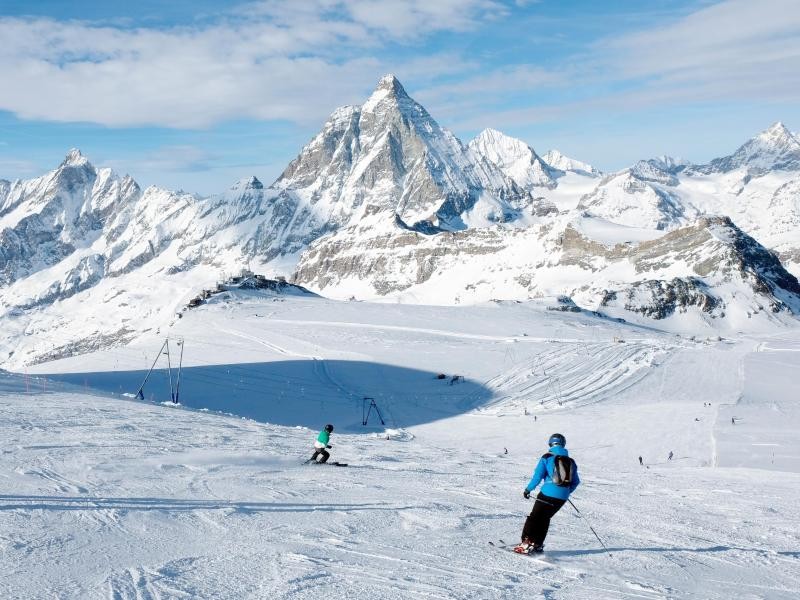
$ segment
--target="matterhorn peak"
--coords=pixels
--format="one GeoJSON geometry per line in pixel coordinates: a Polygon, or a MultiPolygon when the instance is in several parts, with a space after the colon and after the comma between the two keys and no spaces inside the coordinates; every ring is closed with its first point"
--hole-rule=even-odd
{"type": "Polygon", "coordinates": [[[363,110],[368,112],[372,110],[380,103],[385,100],[394,100],[395,102],[406,101],[410,101],[409,97],[402,85],[395,75],[391,74],[387,74],[380,79],[375,89],[367,101],[362,107],[363,110]]]}
{"type": "Polygon", "coordinates": [[[390,92],[396,95],[407,95],[402,85],[398,79],[394,74],[385,74],[379,81],[375,90],[376,92],[382,90],[390,92]]]}
{"type": "Polygon", "coordinates": [[[84,165],[88,163],[88,158],[87,160],[78,148],[72,148],[67,154],[61,166],[80,166],[84,165]]]}

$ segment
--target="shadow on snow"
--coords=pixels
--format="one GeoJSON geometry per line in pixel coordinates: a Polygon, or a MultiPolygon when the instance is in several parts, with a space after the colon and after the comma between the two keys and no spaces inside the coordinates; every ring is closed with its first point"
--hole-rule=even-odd
{"type": "MultiPolygon", "coordinates": [[[[484,405],[493,395],[483,384],[463,378],[451,383],[452,375],[439,380],[436,373],[379,363],[320,359],[183,367],[178,397],[180,404],[191,408],[218,411],[273,424],[317,428],[330,421],[341,431],[383,430],[380,417],[389,428],[402,428],[453,416],[484,405]],[[370,402],[365,397],[374,399],[380,414],[374,409],[367,415],[370,402]]],[[[41,375],[49,380],[116,394],[134,394],[145,379],[147,370],[135,370],[41,375]]],[[[170,403],[170,382],[166,368],[152,371],[142,391],[146,402],[170,403]]],[[[172,369],[172,389],[177,388],[177,369],[172,369]]]]}
{"type": "Polygon", "coordinates": [[[203,500],[142,497],[138,498],[122,497],[117,498],[101,497],[75,497],[32,495],[0,495],[0,511],[5,510],[30,509],[76,511],[106,510],[110,509],[130,511],[183,511],[206,510],[235,510],[241,512],[309,512],[394,511],[416,508],[415,506],[400,506],[383,503],[303,503],[203,500]]]}

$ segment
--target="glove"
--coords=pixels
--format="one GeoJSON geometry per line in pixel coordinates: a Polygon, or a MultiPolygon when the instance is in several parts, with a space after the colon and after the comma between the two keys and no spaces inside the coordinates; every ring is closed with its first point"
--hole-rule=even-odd
{"type": "Polygon", "coordinates": [[[332,445],[327,445],[326,448],[331,449],[332,447],[332,445]]]}
{"type": "Polygon", "coordinates": [[[530,491],[526,488],[523,493],[523,497],[526,499],[529,499],[530,497],[530,491]]]}

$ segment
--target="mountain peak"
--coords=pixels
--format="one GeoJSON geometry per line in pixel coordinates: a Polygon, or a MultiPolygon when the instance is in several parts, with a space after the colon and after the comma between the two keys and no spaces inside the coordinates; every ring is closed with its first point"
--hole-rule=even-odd
{"type": "Polygon", "coordinates": [[[397,95],[405,95],[406,93],[402,85],[398,79],[394,74],[385,74],[379,81],[376,87],[375,91],[383,90],[392,92],[397,95]]]}
{"type": "Polygon", "coordinates": [[[230,189],[236,192],[243,192],[247,190],[262,190],[264,187],[262,182],[255,176],[250,176],[249,178],[245,178],[237,181],[230,189]]]}
{"type": "Polygon", "coordinates": [[[498,130],[491,128],[486,128],[477,135],[474,141],[479,142],[485,142],[502,143],[529,148],[528,144],[522,140],[510,136],[498,130]]]}
{"type": "Polygon", "coordinates": [[[558,149],[550,149],[542,158],[549,166],[562,171],[571,171],[577,173],[594,177],[598,177],[602,175],[601,171],[589,164],[569,157],[563,154],[558,149]]]}
{"type": "Polygon", "coordinates": [[[778,121],[758,135],[756,138],[776,144],[782,144],[788,141],[792,141],[797,142],[792,133],[782,122],[778,121]]]}
{"type": "Polygon", "coordinates": [[[84,165],[88,163],[88,158],[87,160],[78,148],[72,148],[67,154],[61,166],[80,166],[84,165]]]}
{"type": "Polygon", "coordinates": [[[395,75],[391,74],[387,74],[380,79],[375,89],[361,109],[370,112],[377,104],[386,99],[392,99],[397,100],[410,99],[402,85],[395,75]]]}
{"type": "Polygon", "coordinates": [[[800,168],[800,142],[782,122],[778,121],[765,130],[750,139],[737,149],[732,155],[712,160],[709,164],[698,167],[697,172],[703,173],[726,172],[745,167],[760,172],[773,169],[778,170],[795,170],[800,168]]]}
{"type": "Polygon", "coordinates": [[[252,176],[248,179],[246,184],[248,188],[253,189],[263,189],[263,184],[256,176],[252,176]]]}
{"type": "Polygon", "coordinates": [[[469,143],[469,147],[495,165],[504,173],[524,189],[530,191],[537,187],[546,187],[551,189],[557,186],[555,179],[562,174],[550,168],[527,143],[522,140],[507,135],[495,129],[487,128],[469,143]]]}

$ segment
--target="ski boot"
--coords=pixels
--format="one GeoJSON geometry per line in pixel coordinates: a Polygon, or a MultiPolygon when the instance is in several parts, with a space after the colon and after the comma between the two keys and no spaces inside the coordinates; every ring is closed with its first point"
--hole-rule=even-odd
{"type": "Polygon", "coordinates": [[[513,548],[514,552],[522,554],[529,554],[532,550],[534,546],[533,545],[528,538],[524,538],[518,545],[513,548]]]}

